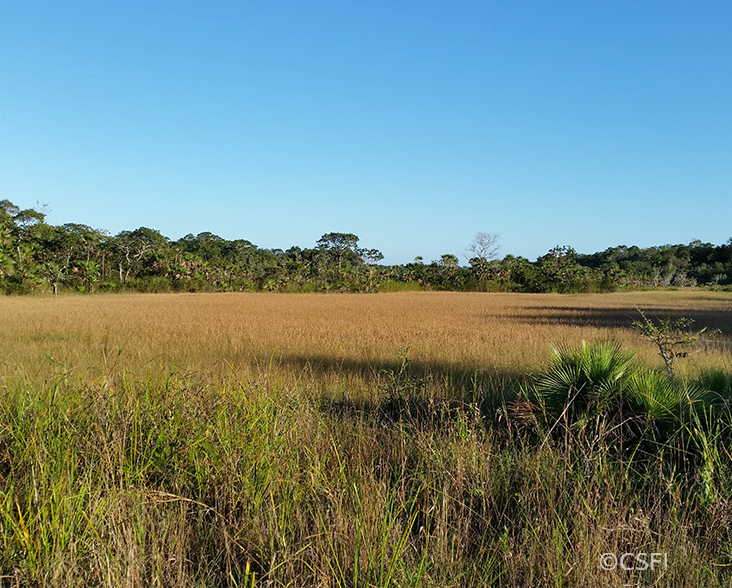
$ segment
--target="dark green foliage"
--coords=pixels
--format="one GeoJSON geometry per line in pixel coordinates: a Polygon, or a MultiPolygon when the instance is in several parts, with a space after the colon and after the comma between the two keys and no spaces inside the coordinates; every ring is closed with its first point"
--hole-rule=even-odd
{"type": "Polygon", "coordinates": [[[244,239],[228,240],[209,232],[189,234],[174,242],[152,228],[143,227],[113,235],[75,222],[58,226],[46,225],[44,213],[33,209],[24,210],[5,199],[0,202],[0,289],[8,293],[75,291],[79,292],[135,290],[148,292],[181,291],[375,292],[401,283],[427,290],[579,293],[612,291],[619,288],[705,285],[711,288],[732,288],[732,241],[720,246],[695,241],[687,245],[669,245],[645,249],[621,246],[590,255],[579,254],[569,246],[557,246],[534,262],[510,254],[498,260],[497,234],[479,233],[469,247],[469,267],[461,266],[456,255],[447,253],[427,264],[419,256],[414,263],[394,266],[379,265],[385,256],[379,249],[359,247],[359,237],[352,233],[331,232],[323,235],[312,248],[263,249],[244,239]]]}
{"type": "Polygon", "coordinates": [[[719,370],[709,370],[703,372],[696,378],[695,382],[705,389],[720,395],[727,399],[732,398],[732,374],[719,370]]]}
{"type": "Polygon", "coordinates": [[[578,256],[579,263],[602,273],[622,285],[641,287],[687,286],[705,284],[716,286],[732,283],[732,247],[729,241],[726,245],[717,246],[699,241],[693,241],[688,245],[667,245],[642,249],[635,246],[630,247],[622,246],[611,248],[599,253],[578,256]]]}

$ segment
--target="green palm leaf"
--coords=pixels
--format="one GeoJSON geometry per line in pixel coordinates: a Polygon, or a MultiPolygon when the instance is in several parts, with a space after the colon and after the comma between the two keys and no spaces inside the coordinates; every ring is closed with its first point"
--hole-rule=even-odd
{"type": "Polygon", "coordinates": [[[630,373],[634,371],[633,354],[623,351],[618,344],[610,343],[590,344],[583,342],[581,348],[557,347],[552,349],[550,366],[539,376],[535,385],[536,391],[550,412],[562,412],[569,403],[573,403],[573,412],[584,411],[594,412],[603,411],[618,405],[622,402],[624,383],[630,373]]]}

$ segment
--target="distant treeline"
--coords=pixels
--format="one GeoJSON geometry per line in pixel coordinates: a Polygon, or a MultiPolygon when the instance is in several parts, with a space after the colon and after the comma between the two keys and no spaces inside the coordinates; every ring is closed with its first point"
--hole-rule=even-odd
{"type": "Polygon", "coordinates": [[[668,245],[646,248],[619,246],[595,254],[579,254],[569,246],[556,247],[535,261],[510,255],[498,259],[495,235],[479,234],[469,249],[474,255],[467,266],[461,266],[458,257],[449,253],[427,264],[418,256],[413,263],[389,266],[378,264],[384,258],[379,250],[359,247],[359,237],[349,233],[328,233],[313,248],[263,249],[244,239],[228,240],[207,232],[172,241],[155,230],[143,227],[113,235],[75,222],[57,226],[47,224],[43,213],[33,209],[22,210],[6,199],[0,202],[0,288],[8,294],[38,291],[109,291],[132,290],[150,292],[172,291],[195,292],[199,291],[362,292],[411,289],[536,292],[600,292],[631,288],[702,286],[732,289],[732,240],[717,246],[696,240],[687,245],[668,245]]]}

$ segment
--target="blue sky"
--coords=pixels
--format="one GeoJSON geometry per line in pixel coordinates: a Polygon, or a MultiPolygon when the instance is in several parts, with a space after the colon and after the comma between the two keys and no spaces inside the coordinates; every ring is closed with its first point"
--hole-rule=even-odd
{"type": "Polygon", "coordinates": [[[208,230],[229,239],[246,238],[261,247],[313,246],[324,232],[353,232],[364,246],[382,249],[387,263],[406,263],[419,254],[429,261],[449,252],[461,256],[477,231],[500,234],[501,251],[534,259],[559,244],[589,253],[620,244],[646,246],[699,240],[722,244],[732,235],[732,2],[557,1],[466,2],[398,1],[219,2],[112,0],[48,2],[4,0],[0,4],[0,197],[24,207],[48,204],[50,223],[80,222],[112,233],[147,225],[174,239],[208,230]]]}

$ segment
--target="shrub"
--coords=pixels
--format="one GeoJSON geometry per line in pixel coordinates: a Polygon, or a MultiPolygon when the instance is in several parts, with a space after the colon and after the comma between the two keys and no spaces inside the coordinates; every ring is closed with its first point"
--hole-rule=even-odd
{"type": "Polygon", "coordinates": [[[719,395],[721,401],[728,401],[732,396],[732,374],[728,374],[721,370],[709,370],[702,372],[694,381],[707,390],[719,395]]]}
{"type": "Polygon", "coordinates": [[[702,338],[717,335],[719,331],[708,332],[706,327],[694,332],[688,329],[695,320],[684,317],[674,320],[669,317],[658,319],[649,318],[641,310],[637,309],[643,319],[632,322],[633,328],[639,331],[642,337],[656,345],[665,364],[667,376],[671,380],[674,376],[673,370],[675,359],[687,357],[693,348],[702,338]]]}
{"type": "Polygon", "coordinates": [[[704,418],[707,409],[714,404],[714,395],[703,386],[693,382],[687,384],[676,380],[669,380],[663,372],[650,369],[643,369],[634,374],[627,384],[626,391],[629,405],[635,411],[644,415],[656,433],[674,434],[686,425],[704,418]]]}
{"type": "Polygon", "coordinates": [[[557,347],[553,348],[550,366],[537,378],[534,388],[539,400],[549,413],[559,414],[568,411],[573,419],[582,414],[593,415],[607,412],[621,406],[625,383],[631,373],[637,369],[633,361],[633,354],[623,351],[618,344],[604,343],[593,345],[583,342],[581,348],[557,347]]]}
{"type": "MultiPolygon", "coordinates": [[[[642,366],[634,361],[633,354],[624,351],[615,343],[588,344],[584,341],[580,348],[559,347],[553,349],[550,366],[536,377],[533,389],[535,407],[553,424],[562,418],[574,431],[583,430],[592,421],[596,425],[592,430],[604,440],[607,431],[614,431],[614,435],[640,439],[647,437],[662,444],[679,435],[684,436],[691,430],[710,431],[718,421],[717,416],[732,394],[732,377],[722,372],[705,372],[696,381],[684,382],[677,379],[669,379],[664,371],[642,366]]],[[[520,410],[526,413],[526,405],[521,405],[520,410]]]]}

